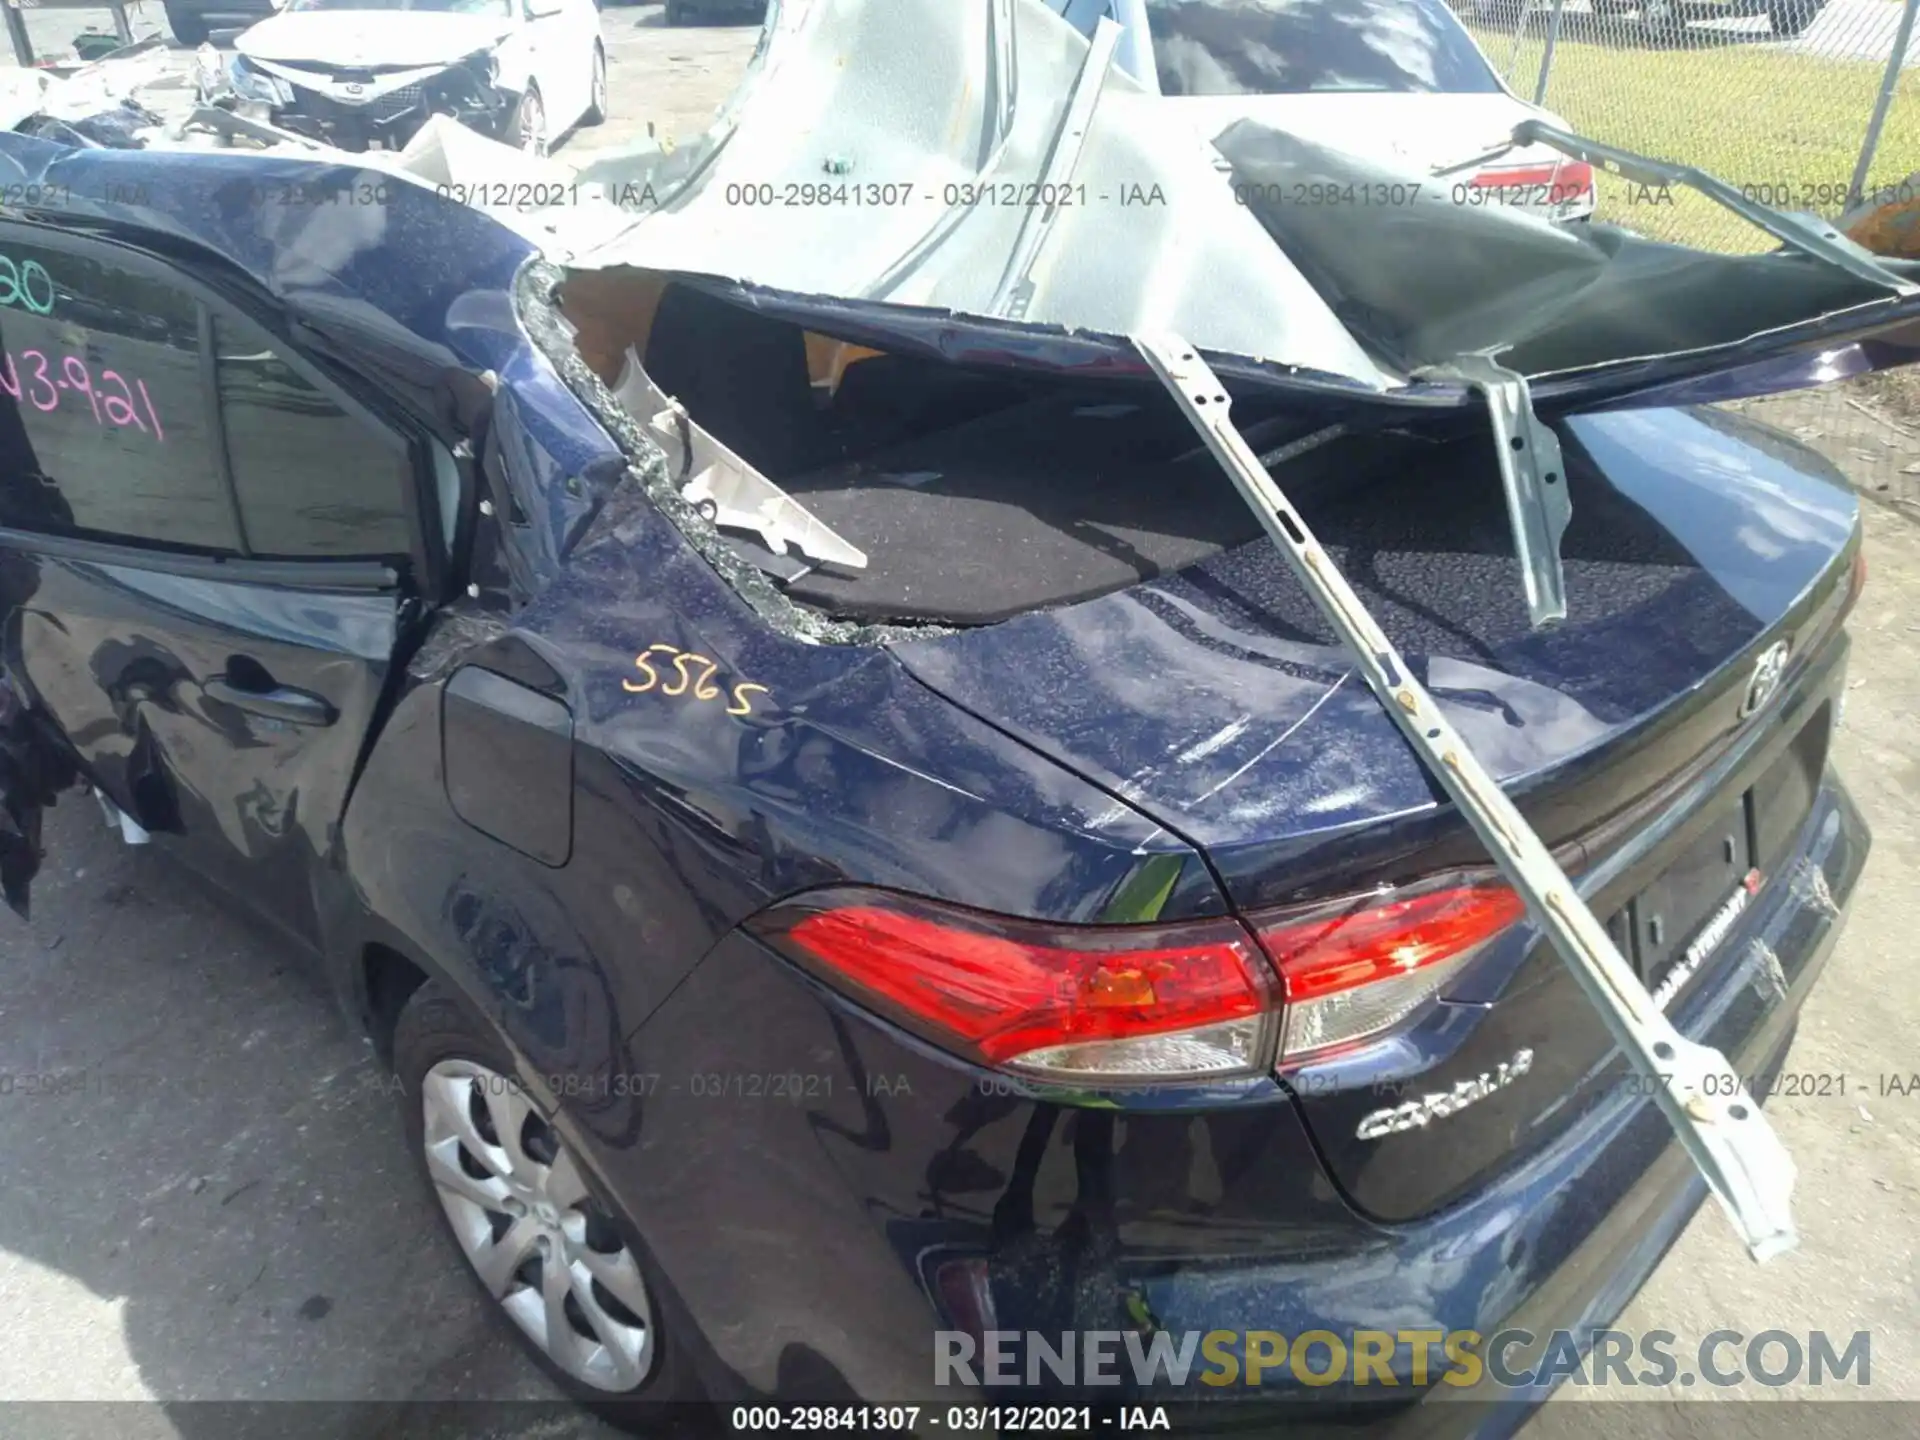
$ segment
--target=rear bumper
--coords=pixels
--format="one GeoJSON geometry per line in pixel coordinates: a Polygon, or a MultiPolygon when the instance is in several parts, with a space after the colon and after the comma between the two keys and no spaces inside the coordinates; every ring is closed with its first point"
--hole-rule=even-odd
{"type": "MultiPolygon", "coordinates": [[[[1156,1315],[1167,1328],[1198,1324],[1203,1314],[1270,1315],[1264,1326],[1298,1333],[1279,1320],[1289,1293],[1322,1311],[1321,1328],[1472,1330],[1489,1337],[1502,1330],[1573,1333],[1584,1351],[1593,1331],[1613,1324],[1710,1193],[1650,1099],[1623,1086],[1611,1103],[1597,1108],[1550,1149],[1468,1201],[1421,1222],[1394,1227],[1394,1275],[1343,1287],[1340,1260],[1317,1263],[1308,1274],[1292,1266],[1170,1276],[1149,1288],[1156,1315]],[[1392,1318],[1425,1313],[1421,1322],[1392,1318]]],[[[1870,848],[1870,833],[1843,786],[1831,774],[1807,826],[1791,882],[1727,944],[1736,959],[1675,1018],[1685,1033],[1720,1047],[1762,1100],[1786,1059],[1800,1010],[1843,932],[1851,896],[1870,848]]],[[[1497,1437],[1517,1428],[1554,1387],[1504,1388],[1485,1378],[1473,1388],[1431,1387],[1419,1406],[1380,1416],[1383,1429],[1497,1437]]],[[[1301,1306],[1294,1327],[1312,1323],[1301,1306]]]]}
{"type": "MultiPolygon", "coordinates": [[[[1147,1312],[1164,1332],[1355,1330],[1581,1330],[1614,1320],[1704,1198],[1704,1189],[1652,1102],[1624,1083],[1547,1147],[1460,1202],[1415,1222],[1387,1225],[1360,1216],[1328,1179],[1292,1100],[1274,1088],[1132,1100],[1125,1110],[1044,1103],[936,1053],[821,990],[756,942],[736,932],[714,950],[629,1045],[643,1084],[570,1109],[607,1184],[641,1223],[684,1321],[699,1331],[715,1396],[937,1404],[1034,1399],[1031,1392],[935,1385],[936,1331],[965,1328],[946,1307],[940,1273],[991,1276],[991,1329],[1044,1332],[1136,1329],[1147,1312]]],[[[1830,772],[1776,886],[1743,919],[1709,980],[1682,995],[1675,1023],[1724,1050],[1743,1075],[1762,1076],[1779,1067],[1799,1009],[1835,943],[1870,843],[1860,815],[1830,772]]],[[[1411,1387],[1411,1349],[1392,1358],[1399,1386],[1300,1390],[1197,1385],[1141,1393],[1129,1384],[1076,1393],[1075,1401],[1152,1399],[1231,1424],[1281,1398],[1364,1405],[1378,1426],[1462,1434],[1511,1430],[1545,1393],[1411,1387]]]]}

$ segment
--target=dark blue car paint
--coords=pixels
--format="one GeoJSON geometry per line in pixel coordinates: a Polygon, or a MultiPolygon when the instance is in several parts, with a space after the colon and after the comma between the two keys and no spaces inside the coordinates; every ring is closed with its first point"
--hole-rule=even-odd
{"type": "MultiPolygon", "coordinates": [[[[1605,1093],[1567,1132],[1464,1202],[1412,1225],[1370,1223],[1327,1184],[1297,1110],[1268,1088],[1230,1108],[1114,1113],[1041,1104],[934,1054],[813,987],[769,951],[736,932],[715,950],[635,1040],[632,1062],[681,1083],[641,1101],[581,1107],[574,1115],[584,1134],[640,1136],[606,1148],[615,1182],[662,1221],[654,1241],[683,1291],[750,1322],[708,1333],[732,1368],[761,1390],[828,1362],[862,1394],[904,1399],[931,1394],[932,1351],[917,1311],[923,1254],[992,1255],[1001,1329],[1132,1329],[1125,1298],[1138,1293],[1165,1330],[1474,1329],[1604,1326],[1616,1317],[1705,1194],[1652,1102],[1622,1080],[1616,1054],[1605,1093]],[[817,1075],[828,1088],[793,1104],[721,1091],[724,1076],[817,1075]],[[866,1324],[841,1345],[818,1320],[825,1296],[855,1296],[866,1324]],[[711,1073],[717,1086],[702,1094],[685,1077],[711,1073]]],[[[1686,1032],[1725,1046],[1741,1073],[1769,1074],[1839,925],[1809,885],[1794,885],[1727,942],[1736,954],[1767,942],[1787,967],[1784,1003],[1752,964],[1728,964],[1675,1015],[1686,1032]]],[[[1860,819],[1837,785],[1825,791],[1796,848],[1842,897],[1856,881],[1867,843],[1860,819]]]]}
{"type": "MultiPolygon", "coordinates": [[[[1267,545],[1228,551],[1182,571],[1084,603],[1028,615],[968,633],[895,647],[912,671],[962,705],[1095,779],[1208,853],[1245,904],[1270,903],[1257,885],[1276,837],[1293,850],[1433,807],[1433,785],[1336,643],[1293,638],[1304,618],[1297,585],[1267,545]],[[1140,703],[1136,687],[1149,675],[1167,703],[1140,703]]],[[[1669,581],[1623,614],[1604,591],[1576,597],[1567,620],[1544,631],[1527,626],[1511,555],[1448,555],[1449,564],[1479,567],[1488,605],[1513,611],[1485,648],[1427,663],[1425,680],[1482,761],[1502,781],[1529,789],[1543,771],[1584,751],[1616,744],[1630,726],[1658,725],[1665,708],[1771,627],[1816,582],[1847,543],[1856,517],[1851,494],[1754,444],[1727,445],[1725,432],[1684,411],[1639,411],[1566,420],[1567,448],[1624,501],[1655,513],[1693,563],[1672,566],[1669,581]],[[1765,489],[1770,509],[1759,515],[1730,477],[1765,489]]],[[[1380,576],[1382,623],[1403,629],[1419,619],[1397,601],[1409,576],[1380,576]]],[[[1348,562],[1338,536],[1319,528],[1337,562],[1348,562]]]]}
{"type": "MultiPolygon", "coordinates": [[[[1445,852],[1453,826],[1405,750],[1329,646],[1276,640],[1249,618],[1274,600],[1278,564],[1245,550],[1147,586],[977,632],[883,644],[819,644],[766,623],[623,474],[628,460],[517,316],[512,288],[529,248],[485,217],[369,173],[237,157],[82,153],[0,139],[0,182],[67,187],[62,204],[27,218],[133,237],[278,309],[309,354],[339,356],[450,445],[467,437],[477,375],[494,372],[487,439],[517,510],[480,527],[476,563],[507,578],[474,602],[421,566],[416,608],[388,596],[399,669],[364,653],[374,728],[344,813],[298,809],[319,954],[350,1012],[374,1023],[368,961],[377,946],[448,982],[509,1039],[605,1186],[638,1218],[684,1317],[699,1327],[716,1392],[927,1400],[932,1390],[928,1267],[943,1255],[987,1258],[1003,1326],[1129,1326],[1138,1299],[1169,1329],[1604,1323],[1623,1306],[1702,1195],[1657,1113],[1622,1083],[1618,1055],[1597,1049],[1575,1113],[1460,1199],[1389,1224],[1366,1214],[1367,1180],[1335,1182],[1302,1100],[1273,1081],[1119,1097],[1117,1110],[980,1074],[822,989],[736,927],[773,898],[849,879],[1053,921],[1097,921],[1140,874],[1172,875],[1164,916],[1209,915],[1445,852]],[[478,743],[448,710],[447,682],[471,665],[565,707],[573,729],[572,853],[563,865],[508,822],[483,834],[450,803],[446,747],[478,743]],[[723,675],[766,687],[749,714],[627,689],[637,653],[657,642],[712,658],[723,675]],[[272,204],[274,191],[384,184],[384,204],[272,204]],[[769,1076],[803,1077],[794,1099],[747,1093],[769,1076]]],[[[1676,413],[1639,413],[1566,422],[1603,481],[1659,517],[1698,562],[1629,629],[1512,634],[1450,699],[1439,656],[1415,656],[1476,745],[1543,805],[1653,697],[1736,657],[1780,624],[1819,626],[1843,601],[1814,587],[1853,541],[1854,502],[1805,451],[1676,413]],[[1714,465],[1742,467],[1740,490],[1713,484],[1714,465]]],[[[1755,1071],[1776,1061],[1865,857],[1865,827],[1830,776],[1785,868],[1678,1011],[1682,1024],[1755,1071]],[[1784,996],[1755,979],[1760,944],[1781,960],[1784,996]]],[[[1451,1083],[1467,1020],[1555,985],[1518,936],[1374,1072],[1451,1083]]],[[[276,600],[192,575],[172,578],[166,612],[215,629],[339,652],[334,610],[297,589],[276,600]]],[[[109,584],[112,570],[15,539],[0,548],[0,578],[13,605],[56,586],[109,584]]],[[[1773,754],[1831,691],[1843,644],[1835,636],[1800,659],[1791,702],[1740,744],[1773,754]]],[[[1733,727],[1699,684],[1655,716],[1700,751],[1733,727]]],[[[258,824],[228,837],[247,861],[297,796],[268,790],[258,824]]],[[[1541,1028],[1597,1024],[1567,984],[1541,1028]]],[[[103,768],[134,731],[109,727],[89,762],[103,768]]],[[[134,697],[188,728],[210,716],[134,697]]],[[[184,653],[161,659],[198,679],[210,662],[184,653]]]]}

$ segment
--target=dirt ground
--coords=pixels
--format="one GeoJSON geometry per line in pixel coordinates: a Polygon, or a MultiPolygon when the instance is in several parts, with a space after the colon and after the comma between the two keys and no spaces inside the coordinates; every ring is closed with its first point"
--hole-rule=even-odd
{"type": "MultiPolygon", "coordinates": [[[[1659,1328],[1697,1337],[1717,1328],[1871,1331],[1874,1372],[1866,1398],[1920,1400],[1920,1309],[1915,1262],[1920,1236],[1920,1093],[1878,1093],[1893,1078],[1920,1072],[1920,1002],[1907,982],[1920,901],[1910,878],[1920,861],[1920,742],[1911,721],[1920,710],[1920,527],[1904,508],[1871,499],[1864,506],[1870,580],[1851,627],[1854,644],[1846,706],[1834,759],[1874,829],[1875,847],[1848,926],[1824,982],[1809,1001],[1787,1068],[1846,1078],[1845,1093],[1774,1097],[1769,1112],[1800,1168],[1796,1204],[1804,1237],[1800,1251],[1761,1268],[1746,1260],[1716,1208],[1706,1207],[1619,1323],[1628,1330],[1659,1328]]],[[[1795,1407],[1801,1440],[1913,1433],[1914,1426],[1866,1432],[1841,1404],[1795,1407]]],[[[1690,1421],[1662,1419],[1657,1409],[1610,1421],[1609,1434],[1683,1435],[1690,1421]]],[[[1528,1434],[1542,1440],[1562,1421],[1550,1405],[1528,1434]]],[[[1802,1391],[1795,1398],[1853,1399],[1861,1396],[1802,1391]]],[[[1558,1399],[1578,1409],[1583,1396],[1564,1390],[1558,1399]]],[[[1662,1398],[1698,1400],[1679,1386],[1662,1398]]]]}
{"type": "Polygon", "coordinates": [[[1920,365],[1868,376],[1814,390],[1732,403],[1727,408],[1742,410],[1797,437],[1836,463],[1860,492],[1902,514],[1920,520],[1920,365]]]}

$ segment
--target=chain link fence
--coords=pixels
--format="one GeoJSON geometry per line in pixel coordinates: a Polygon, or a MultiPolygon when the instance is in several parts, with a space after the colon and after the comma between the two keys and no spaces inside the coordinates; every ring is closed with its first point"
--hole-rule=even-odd
{"type": "MultiPolygon", "coordinates": [[[[1836,218],[1864,201],[1920,195],[1920,0],[1451,0],[1464,22],[1515,93],[1546,107],[1577,133],[1649,156],[1698,166],[1770,207],[1836,218]]],[[[1835,458],[1862,490],[1920,506],[1920,367],[1748,405],[1835,458]]],[[[1597,218],[1658,238],[1718,251],[1749,252],[1776,248],[1775,239],[1691,189],[1640,185],[1603,172],[1597,176],[1597,218]]]]}

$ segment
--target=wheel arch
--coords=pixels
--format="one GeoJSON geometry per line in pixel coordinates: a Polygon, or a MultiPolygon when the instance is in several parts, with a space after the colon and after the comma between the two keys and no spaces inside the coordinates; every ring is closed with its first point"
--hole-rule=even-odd
{"type": "Polygon", "coordinates": [[[394,946],[381,941],[369,941],[361,947],[358,978],[362,1021],[382,1065],[390,1069],[393,1063],[393,1042],[400,1015],[407,1002],[432,976],[431,972],[394,946]]]}

